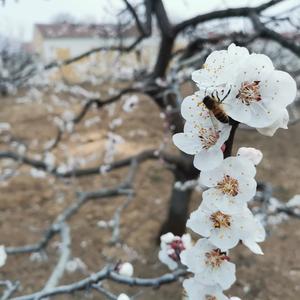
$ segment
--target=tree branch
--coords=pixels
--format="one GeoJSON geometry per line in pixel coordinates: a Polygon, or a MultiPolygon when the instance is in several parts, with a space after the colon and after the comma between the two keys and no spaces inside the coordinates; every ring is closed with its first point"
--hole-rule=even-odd
{"type": "Polygon", "coordinates": [[[196,16],[192,18],[182,22],[176,25],[174,29],[176,34],[183,30],[187,27],[191,26],[195,26],[206,21],[231,17],[239,17],[243,16],[247,17],[251,11],[254,11],[255,13],[259,13],[268,8],[285,0],[272,0],[268,2],[253,8],[254,7],[249,7],[233,8],[222,10],[212,12],[196,16]]]}
{"type": "Polygon", "coordinates": [[[73,284],[59,286],[50,290],[37,292],[30,295],[27,295],[14,298],[11,300],[37,300],[48,297],[65,294],[71,294],[77,291],[84,290],[95,287],[94,285],[103,280],[108,279],[118,283],[124,284],[132,286],[157,287],[176,281],[181,277],[186,275],[187,271],[182,269],[178,269],[172,273],[168,273],[158,277],[154,278],[144,278],[123,276],[113,271],[111,266],[106,266],[101,270],[97,273],[93,274],[86,278],[77,282],[71,283],[73,284]]]}

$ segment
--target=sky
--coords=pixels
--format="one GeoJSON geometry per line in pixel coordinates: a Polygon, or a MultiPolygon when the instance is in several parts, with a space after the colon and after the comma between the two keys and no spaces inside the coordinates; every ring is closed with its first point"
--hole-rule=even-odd
{"type": "MultiPolygon", "coordinates": [[[[49,23],[57,15],[63,13],[70,14],[80,21],[109,22],[113,22],[115,12],[123,8],[124,5],[122,0],[5,0],[5,6],[0,5],[0,35],[8,36],[25,41],[31,41],[34,23],[49,23]]],[[[228,7],[235,7],[249,5],[256,5],[267,1],[265,0],[163,0],[171,21],[176,22],[198,14],[228,7]]],[[[131,4],[136,0],[130,0],[131,4]]],[[[299,0],[289,0],[294,2],[299,0]]]]}

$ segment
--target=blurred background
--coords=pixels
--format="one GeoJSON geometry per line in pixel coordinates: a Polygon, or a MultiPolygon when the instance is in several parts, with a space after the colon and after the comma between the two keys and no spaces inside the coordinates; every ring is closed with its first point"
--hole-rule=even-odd
{"type": "MultiPolygon", "coordinates": [[[[105,265],[128,261],[135,266],[134,276],[148,278],[160,276],[170,271],[157,259],[159,234],[170,231],[180,235],[184,233],[187,216],[201,203],[201,188],[197,181],[199,174],[193,167],[192,157],[179,152],[172,144],[171,138],[174,133],[182,131],[183,123],[180,113],[180,105],[183,98],[197,89],[190,79],[192,71],[200,68],[212,51],[226,48],[233,42],[254,52],[267,54],[277,68],[289,72],[298,83],[300,79],[300,0],[245,1],[234,0],[110,0],[2,0],[0,10],[0,245],[4,245],[8,256],[7,262],[0,270],[0,299],[11,299],[66,284],[75,283],[102,269],[105,265]]],[[[298,300],[300,296],[300,255],[298,249],[300,241],[299,201],[300,187],[299,133],[300,105],[299,94],[294,103],[289,106],[290,122],[288,130],[279,129],[272,138],[261,135],[253,129],[241,126],[237,133],[233,153],[241,146],[255,147],[263,151],[264,157],[258,168],[259,189],[252,205],[253,210],[264,223],[269,235],[263,246],[264,257],[256,256],[240,245],[232,252],[233,261],[237,263],[237,282],[228,293],[245,299],[268,300],[298,300]]],[[[57,295],[56,299],[117,299],[113,296],[125,292],[137,299],[184,299],[179,279],[158,288],[123,285],[110,280],[103,280],[104,292],[86,286],[71,294],[57,295]]]]}

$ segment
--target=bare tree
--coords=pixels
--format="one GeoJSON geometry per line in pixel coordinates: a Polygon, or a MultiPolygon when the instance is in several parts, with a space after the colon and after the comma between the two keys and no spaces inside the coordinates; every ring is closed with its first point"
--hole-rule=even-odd
{"type": "MultiPolygon", "coordinates": [[[[136,50],[145,40],[153,35],[154,20],[156,20],[160,39],[159,49],[153,69],[144,74],[114,95],[105,99],[95,98],[87,99],[78,114],[68,121],[74,125],[80,123],[93,105],[100,109],[119,101],[123,95],[142,94],[147,95],[159,108],[166,118],[168,125],[169,135],[182,131],[184,122],[180,114],[181,86],[189,80],[186,71],[200,67],[209,53],[213,50],[225,47],[233,42],[254,49],[261,45],[259,51],[275,55],[275,63],[289,70],[299,81],[300,65],[294,64],[294,58],[300,58],[299,19],[291,17],[290,11],[274,14],[265,14],[268,10],[287,1],[283,0],[272,0],[259,5],[225,9],[197,15],[176,24],[171,23],[163,1],[159,0],[146,0],[133,5],[129,0],[124,0],[124,9],[119,14],[126,23],[120,26],[135,24],[139,34],[130,45],[101,47],[93,49],[64,61],[54,61],[42,67],[43,71],[71,64],[94,53],[105,50],[126,53],[136,50]],[[223,20],[229,21],[238,17],[248,24],[244,30],[233,30],[229,28],[224,34],[224,27],[215,29],[213,22],[223,20]],[[175,49],[176,42],[183,35],[188,42],[183,49],[175,49]],[[288,31],[276,31],[276,24],[282,24],[288,31]]],[[[90,288],[104,295],[109,299],[116,299],[116,296],[105,290],[100,283],[106,279],[130,285],[154,287],[174,281],[187,272],[183,269],[154,279],[140,278],[125,278],[117,273],[114,265],[109,264],[97,273],[73,284],[60,286],[59,281],[63,274],[69,255],[71,241],[68,220],[86,203],[91,200],[100,200],[104,198],[123,196],[133,197],[134,193],[133,188],[134,176],[139,165],[148,160],[162,160],[173,175],[174,181],[170,189],[170,193],[168,217],[162,225],[158,237],[163,233],[170,231],[180,236],[184,233],[193,186],[178,188],[178,182],[184,183],[196,180],[200,172],[194,168],[192,158],[184,153],[173,154],[161,149],[149,149],[133,156],[107,164],[98,165],[91,168],[62,171],[56,166],[49,166],[44,161],[31,158],[28,154],[24,155],[13,151],[0,152],[0,159],[12,159],[20,165],[26,164],[49,173],[58,178],[79,177],[99,174],[99,170],[105,167],[105,172],[128,167],[129,172],[124,181],[114,188],[79,193],[73,203],[58,215],[40,240],[35,244],[18,247],[7,247],[6,252],[10,255],[21,253],[37,252],[46,247],[54,235],[59,235],[63,246],[60,258],[43,290],[30,295],[21,296],[14,299],[38,299],[90,288]]],[[[8,79],[21,87],[30,78],[42,71],[33,66],[29,71],[25,71],[32,62],[26,59],[8,79]]],[[[268,203],[272,194],[267,184],[261,183],[258,203],[268,203]]],[[[6,290],[1,299],[10,299],[17,288],[17,283],[3,281],[6,290]]],[[[60,142],[67,126],[66,122],[58,128],[58,132],[47,152],[53,150],[60,142]]],[[[230,157],[236,129],[240,124],[235,123],[226,144],[225,157],[230,157]]],[[[283,212],[299,218],[299,213],[281,203],[276,212],[283,212]]],[[[118,208],[115,215],[117,221],[123,208],[118,208]]],[[[293,15],[300,7],[292,7],[293,15]]],[[[114,239],[119,234],[116,226],[114,239]]],[[[300,119],[296,114],[294,120],[300,119]]],[[[264,213],[269,215],[265,208],[264,213]]],[[[262,210],[266,207],[262,205],[262,210]]]]}

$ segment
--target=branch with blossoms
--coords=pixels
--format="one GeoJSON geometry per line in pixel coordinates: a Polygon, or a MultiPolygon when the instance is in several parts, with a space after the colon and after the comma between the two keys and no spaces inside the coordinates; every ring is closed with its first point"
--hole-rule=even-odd
{"type": "Polygon", "coordinates": [[[199,181],[208,188],[203,192],[201,206],[189,216],[186,226],[202,237],[193,246],[189,235],[184,235],[180,238],[170,233],[161,236],[161,244],[160,259],[172,269],[176,269],[179,264],[186,265],[188,269],[194,276],[184,281],[183,286],[191,300],[224,299],[230,299],[222,293],[231,287],[236,280],[236,265],[230,261],[229,251],[241,242],[254,253],[262,255],[263,251],[258,243],[263,242],[266,236],[264,227],[248,207],[248,203],[256,194],[257,183],[254,179],[256,172],[256,167],[262,159],[262,152],[253,148],[240,148],[236,156],[231,156],[232,146],[236,129],[240,122],[255,128],[263,134],[276,130],[285,123],[286,106],[293,102],[296,96],[296,84],[293,78],[286,72],[275,70],[271,61],[266,55],[249,53],[247,49],[231,44],[227,50],[217,51],[208,56],[203,68],[192,73],[192,78],[200,89],[194,94],[184,99],[181,106],[181,114],[186,121],[183,133],[178,133],[173,136],[173,142],[181,151],[194,156],[194,166],[201,171],[199,181]]]}
{"type": "MultiPolygon", "coordinates": [[[[178,280],[181,277],[185,275],[186,271],[184,270],[177,270],[172,273],[167,273],[163,275],[156,278],[146,278],[132,277],[124,275],[120,275],[119,273],[114,271],[114,266],[105,266],[103,269],[96,273],[92,274],[88,277],[81,280],[77,282],[72,283],[68,285],[64,285],[58,286],[47,291],[42,291],[35,293],[23,296],[12,298],[10,299],[19,300],[37,300],[58,295],[69,294],[80,291],[85,290],[94,289],[99,290],[99,283],[104,280],[110,280],[118,283],[127,285],[131,286],[150,287],[154,287],[156,288],[162,285],[171,283],[178,280]]],[[[117,297],[112,299],[125,300],[131,300],[126,294],[121,294],[117,297]]],[[[105,294],[113,295],[105,290],[105,294]]]]}
{"type": "MultiPolygon", "coordinates": [[[[174,174],[169,219],[172,224],[168,223],[161,232],[174,231],[162,235],[159,259],[175,272],[155,278],[132,277],[134,268],[128,263],[118,263],[106,266],[96,274],[91,274],[84,279],[67,285],[60,285],[59,281],[64,274],[71,250],[71,239],[67,222],[89,201],[124,196],[128,199],[113,213],[112,237],[111,241],[116,242],[120,239],[120,215],[133,197],[132,178],[115,187],[94,191],[80,192],[72,204],[59,214],[37,243],[16,247],[0,247],[0,267],[4,264],[7,255],[39,252],[44,250],[55,236],[60,237],[61,245],[59,259],[43,289],[30,295],[21,296],[16,299],[36,299],[85,290],[93,290],[110,299],[129,300],[126,294],[115,295],[104,287],[103,281],[107,279],[128,285],[157,287],[187,276],[186,266],[195,277],[185,280],[183,285],[190,299],[204,300],[229,299],[223,293],[235,280],[235,266],[230,260],[229,251],[240,242],[257,254],[263,254],[259,244],[265,239],[265,232],[256,215],[265,215],[264,225],[269,222],[271,217],[281,214],[299,217],[298,200],[293,200],[289,205],[274,201],[266,188],[263,193],[262,209],[254,208],[250,210],[248,206],[256,191],[256,182],[254,178],[261,154],[258,150],[240,148],[236,156],[232,156],[235,132],[239,125],[246,124],[266,135],[273,135],[278,128],[285,128],[288,121],[287,105],[294,99],[295,87],[292,79],[285,72],[275,71],[271,61],[263,55],[249,54],[246,49],[230,45],[227,50],[213,52],[207,59],[202,69],[193,73],[192,77],[199,89],[195,94],[186,98],[180,106],[185,125],[179,113],[181,98],[181,85],[191,73],[186,64],[194,67],[202,64],[212,48],[219,50],[234,41],[246,46],[259,38],[274,40],[299,56],[299,46],[267,26],[263,14],[265,10],[283,1],[273,0],[258,6],[227,9],[199,15],[176,25],[172,24],[161,0],[144,2],[146,9],[145,20],[141,18],[132,4],[126,0],[126,8],[131,14],[141,35],[129,47],[108,49],[130,51],[140,44],[145,37],[150,35],[152,14],[157,19],[161,37],[160,49],[153,70],[140,78],[140,82],[133,84],[105,100],[101,100],[98,96],[88,97],[78,114],[62,124],[52,145],[45,150],[52,150],[61,142],[63,132],[83,120],[95,103],[98,108],[116,103],[124,94],[146,94],[157,104],[165,121],[166,132],[174,134],[173,141],[182,152],[175,155],[161,150],[151,149],[120,160],[85,169],[62,170],[40,159],[32,159],[30,155],[12,151],[0,152],[0,159],[11,158],[20,164],[25,164],[47,172],[59,178],[71,178],[100,174],[129,166],[134,173],[137,164],[153,159],[165,161],[174,174]],[[255,30],[249,34],[232,34],[210,38],[193,39],[181,53],[180,68],[174,68],[173,63],[177,56],[172,54],[176,38],[187,30],[197,31],[197,26],[208,21],[242,16],[251,20],[255,30]],[[191,191],[197,183],[200,171],[201,186],[205,188],[201,205],[190,217],[186,225],[186,217],[191,191]],[[180,237],[176,235],[185,230],[185,225],[203,237],[194,244],[190,236],[186,233],[180,237]]],[[[104,48],[97,48],[62,62],[53,62],[43,68],[47,69],[71,64],[104,48]]],[[[17,291],[18,284],[6,281],[2,299],[8,298],[17,291]]],[[[30,78],[34,72],[25,75],[30,78]]]]}
{"type": "Polygon", "coordinates": [[[163,162],[170,166],[174,165],[178,168],[188,168],[185,161],[179,156],[157,149],[148,149],[150,150],[145,150],[135,155],[119,160],[113,162],[109,164],[101,164],[95,167],[80,169],[72,169],[71,171],[61,172],[58,167],[48,164],[45,161],[33,159],[15,152],[7,151],[0,152],[0,159],[11,159],[17,162],[21,165],[28,165],[40,170],[47,172],[50,174],[59,178],[72,178],[88,176],[93,175],[97,175],[103,173],[107,173],[111,171],[119,169],[130,166],[133,160],[140,164],[149,160],[158,160],[163,162]]]}

